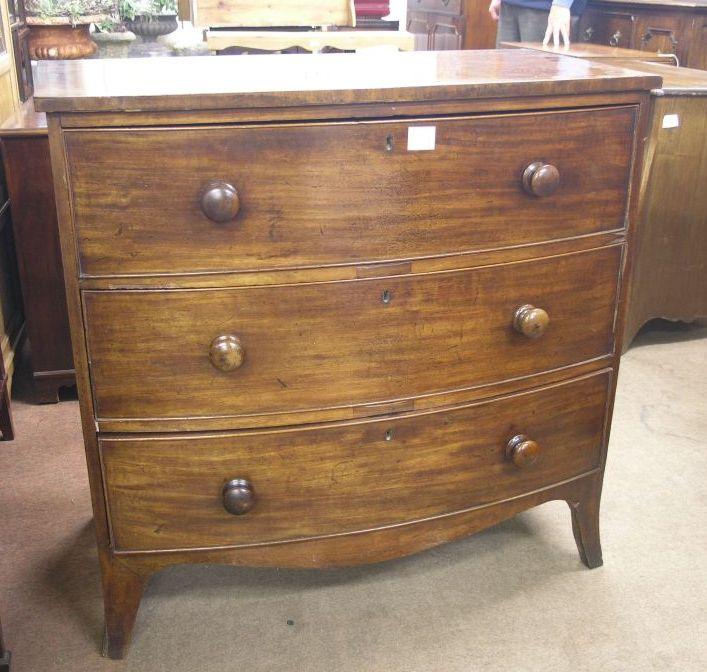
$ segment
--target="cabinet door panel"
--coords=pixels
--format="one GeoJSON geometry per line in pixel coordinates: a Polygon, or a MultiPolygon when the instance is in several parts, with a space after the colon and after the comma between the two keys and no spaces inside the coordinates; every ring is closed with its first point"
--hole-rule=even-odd
{"type": "Polygon", "coordinates": [[[687,58],[687,40],[684,28],[685,21],[683,16],[657,13],[651,13],[637,17],[636,30],[636,39],[635,48],[658,53],[676,54],[682,65],[687,58]]]}
{"type": "Polygon", "coordinates": [[[433,18],[430,37],[431,49],[435,51],[446,50],[457,50],[462,49],[464,35],[463,24],[454,17],[448,17],[440,16],[433,18]]]}
{"type": "Polygon", "coordinates": [[[430,49],[430,27],[427,18],[427,14],[423,12],[408,12],[407,23],[407,31],[415,35],[415,50],[421,51],[430,49]]]}

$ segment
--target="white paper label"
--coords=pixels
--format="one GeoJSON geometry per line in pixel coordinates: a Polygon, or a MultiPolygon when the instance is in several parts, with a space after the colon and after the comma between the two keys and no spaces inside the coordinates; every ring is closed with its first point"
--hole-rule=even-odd
{"type": "Polygon", "coordinates": [[[664,114],[662,122],[662,128],[666,129],[671,128],[675,128],[679,127],[680,123],[678,114],[664,114]]]}
{"type": "Polygon", "coordinates": [[[408,151],[427,151],[435,149],[436,139],[436,126],[416,126],[408,128],[408,151]]]}

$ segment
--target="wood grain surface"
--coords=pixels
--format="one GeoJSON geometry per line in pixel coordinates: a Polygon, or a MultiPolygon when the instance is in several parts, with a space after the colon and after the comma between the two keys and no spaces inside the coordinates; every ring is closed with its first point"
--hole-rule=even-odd
{"type": "Polygon", "coordinates": [[[356,18],[353,0],[317,0],[317,2],[302,2],[302,0],[279,0],[275,2],[262,2],[262,0],[230,0],[226,3],[221,0],[195,0],[192,4],[194,25],[202,27],[243,27],[332,26],[354,26],[356,18]]]}
{"type": "Polygon", "coordinates": [[[544,45],[540,42],[500,42],[500,48],[515,48],[539,50],[548,53],[555,53],[573,57],[600,61],[620,65],[617,59],[632,59],[639,61],[651,62],[673,66],[677,66],[674,55],[613,46],[583,42],[572,42],[569,48],[562,46],[556,47],[549,45],[544,45]]]}
{"type": "Polygon", "coordinates": [[[623,247],[619,245],[598,250],[534,261],[455,272],[341,282],[193,291],[86,291],[83,295],[96,415],[99,419],[155,417],[243,416],[390,401],[480,385],[576,363],[612,353],[616,287],[623,247]],[[208,357],[213,339],[230,333],[238,338],[246,355],[241,368],[225,373],[215,368],[208,357]],[[549,313],[550,325],[542,338],[530,339],[513,329],[515,309],[530,302],[549,313]]]}
{"type": "MultiPolygon", "coordinates": [[[[653,115],[647,150],[647,159],[641,187],[641,214],[636,257],[627,314],[626,347],[646,321],[659,317],[687,322],[707,316],[707,187],[707,87],[699,95],[673,95],[669,92],[653,99],[653,115]],[[664,119],[672,117],[679,123],[677,127],[663,128],[664,119]]],[[[707,82],[707,73],[703,73],[703,87],[707,82]]]]}
{"type": "Polygon", "coordinates": [[[12,221],[27,333],[31,346],[31,367],[35,400],[41,403],[58,401],[58,387],[76,384],[70,339],[68,314],[59,241],[58,225],[47,135],[33,132],[38,129],[30,125],[28,135],[18,133],[7,135],[0,130],[2,155],[11,203],[12,221]]]}
{"type": "Polygon", "coordinates": [[[384,123],[307,124],[210,128],[73,131],[65,132],[82,273],[87,276],[272,269],[406,259],[540,242],[624,228],[635,106],[602,109],[384,123]],[[217,224],[206,216],[201,199],[202,191],[215,179],[233,186],[241,207],[232,220],[217,224]],[[552,196],[538,197],[523,191],[523,170],[538,159],[557,167],[560,185],[552,196]],[[417,127],[435,127],[435,151],[408,151],[408,134],[417,127]]]}
{"type": "Polygon", "coordinates": [[[526,50],[484,50],[431,52],[267,55],[217,57],[205,62],[203,57],[61,61],[40,61],[36,70],[35,107],[43,112],[100,111],[136,112],[140,111],[217,109],[311,105],[344,105],[360,103],[398,103],[408,101],[435,101],[523,96],[569,95],[647,90],[659,86],[661,79],[602,64],[526,50]]]}
{"type": "MultiPolygon", "coordinates": [[[[436,54],[245,57],[170,61],[40,65],[48,121],[83,427],[102,572],[108,656],[121,658],[128,643],[145,583],[152,572],[182,561],[298,567],[340,566],[392,559],[479,530],[553,498],[568,501],[579,555],[588,567],[600,566],[599,504],[625,311],[626,274],[630,271],[647,94],[661,79],[552,54],[505,51],[436,54]],[[327,136],[324,147],[341,160],[319,173],[314,153],[291,174],[281,165],[313,144],[307,127],[353,129],[360,139],[385,125],[355,122],[388,120],[390,128],[448,115],[499,115],[483,129],[490,135],[514,112],[539,122],[558,109],[566,119],[598,115],[603,119],[571,153],[529,159],[559,169],[559,187],[536,212],[499,177],[495,164],[512,166],[508,146],[523,150],[522,133],[507,131],[496,144],[481,133],[461,135],[445,156],[455,171],[412,174],[436,185],[434,206],[420,212],[394,192],[402,184],[411,200],[429,187],[400,181],[397,137],[381,137],[386,158],[376,158],[360,143],[343,151],[327,136]],[[345,244],[364,256],[348,259],[311,227],[273,253],[280,260],[299,255],[298,266],[268,266],[259,227],[238,242],[171,230],[194,221],[197,182],[153,181],[156,170],[188,172],[181,157],[162,153],[163,146],[189,136],[182,153],[195,157],[195,168],[242,168],[227,135],[205,142],[192,140],[235,130],[254,133],[300,129],[285,152],[270,151],[265,197],[317,219],[317,202],[328,218],[340,217],[330,185],[343,185],[338,203],[369,215],[367,229],[347,229],[345,244]],[[168,272],[126,271],[142,250],[124,246],[107,265],[119,275],[82,276],[79,264],[89,213],[95,230],[109,220],[104,255],[147,220],[152,228],[140,246],[162,245],[178,272],[153,249],[150,263],[168,272]],[[69,137],[113,138],[91,198],[76,199],[75,155],[86,148],[69,137]],[[462,230],[462,214],[446,229],[456,198],[474,213],[464,223],[492,241],[488,248],[445,248],[462,230]],[[379,172],[354,201],[338,174],[350,176],[358,152],[379,172]],[[538,339],[515,330],[514,313],[523,304],[547,311],[538,339]],[[371,201],[383,208],[391,198],[408,218],[395,229],[394,214],[376,220],[371,201]],[[147,152],[126,140],[138,132],[167,138],[147,152]],[[483,227],[494,208],[507,208],[496,237],[483,227]],[[473,199],[459,190],[460,177],[479,179],[473,199]],[[141,193],[126,150],[151,185],[141,193]],[[424,258],[388,258],[389,250],[418,250],[424,258]],[[495,148],[482,163],[477,158],[482,147],[495,148]],[[602,155],[594,146],[613,136],[602,155]],[[522,444],[525,457],[508,450],[522,444]],[[465,175],[465,159],[477,170],[465,175]],[[107,129],[91,135],[77,129],[107,129]]],[[[212,220],[238,214],[247,228],[252,191],[221,186],[205,200],[212,220]]],[[[525,133],[541,149],[556,146],[542,123],[525,133]]],[[[206,180],[235,180],[230,174],[198,175],[206,180]]],[[[275,231],[287,219],[282,208],[274,213],[275,231]]],[[[517,181],[527,166],[519,152],[517,181]]],[[[86,261],[105,263],[91,252],[86,261]]],[[[246,158],[258,165],[255,149],[246,158]]]]}
{"type": "Polygon", "coordinates": [[[561,482],[598,467],[610,373],[605,372],[581,380],[454,410],[362,422],[236,434],[181,435],[153,438],[104,438],[100,442],[113,537],[116,550],[146,550],[235,545],[249,545],[307,537],[346,533],[439,515],[503,499],[561,482]],[[247,479],[255,490],[255,505],[247,514],[235,516],[225,510],[222,495],[224,484],[234,478],[247,479]],[[505,445],[517,433],[525,433],[541,446],[538,463],[521,469],[505,456],[505,445]]]}

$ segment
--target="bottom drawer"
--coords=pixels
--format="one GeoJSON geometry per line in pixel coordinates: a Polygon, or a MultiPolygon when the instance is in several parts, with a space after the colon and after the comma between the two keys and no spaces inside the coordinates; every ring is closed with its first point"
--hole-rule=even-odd
{"type": "Polygon", "coordinates": [[[206,435],[177,435],[147,438],[105,438],[99,439],[113,539],[116,550],[152,550],[256,544],[368,529],[448,513],[518,495],[576,476],[599,466],[611,372],[604,371],[585,378],[454,409],[351,422],[295,428],[206,435]],[[514,451],[508,448],[509,441],[520,434],[529,440],[516,442],[514,451]],[[227,508],[248,511],[244,513],[228,513],[227,508]]]}

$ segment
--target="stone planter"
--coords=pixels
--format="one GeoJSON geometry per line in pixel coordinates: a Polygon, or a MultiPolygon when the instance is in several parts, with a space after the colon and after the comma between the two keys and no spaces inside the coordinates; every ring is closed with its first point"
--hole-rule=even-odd
{"type": "Polygon", "coordinates": [[[72,21],[69,17],[56,17],[44,18],[28,16],[26,22],[30,30],[27,44],[30,58],[34,60],[56,60],[88,58],[94,55],[98,50],[98,46],[91,38],[89,30],[91,23],[97,23],[107,19],[102,15],[80,17],[72,21]]]}
{"type": "Polygon", "coordinates": [[[122,32],[96,32],[92,34],[92,39],[97,43],[99,51],[98,58],[127,58],[131,44],[136,40],[136,35],[130,31],[122,32]]]}
{"type": "Polygon", "coordinates": [[[177,15],[158,15],[156,16],[137,16],[132,20],[126,20],[125,24],[128,29],[140,37],[145,41],[155,41],[158,37],[172,33],[178,28],[177,15]]]}

